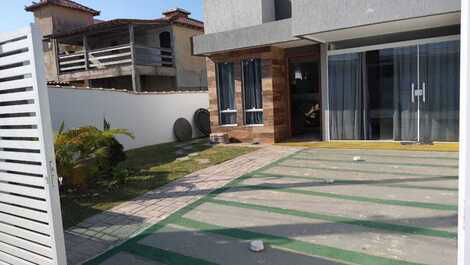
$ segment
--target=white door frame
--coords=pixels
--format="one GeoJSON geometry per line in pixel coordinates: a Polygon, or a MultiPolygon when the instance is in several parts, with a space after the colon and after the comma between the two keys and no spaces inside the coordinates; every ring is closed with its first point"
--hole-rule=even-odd
{"type": "Polygon", "coordinates": [[[470,68],[470,5],[469,0],[462,0],[461,27],[461,52],[460,109],[460,142],[459,177],[459,205],[458,244],[458,265],[470,265],[470,205],[468,201],[470,197],[470,143],[469,139],[470,129],[470,94],[468,90],[470,85],[470,76],[469,74],[470,68]]]}

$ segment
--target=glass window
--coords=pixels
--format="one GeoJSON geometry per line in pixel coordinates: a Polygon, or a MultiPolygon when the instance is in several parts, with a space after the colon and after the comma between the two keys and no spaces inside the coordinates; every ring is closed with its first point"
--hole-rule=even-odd
{"type": "Polygon", "coordinates": [[[218,63],[217,66],[217,84],[219,107],[219,111],[220,119],[219,123],[222,125],[231,125],[236,124],[237,117],[236,116],[235,93],[234,67],[233,63],[218,63]]]}
{"type": "Polygon", "coordinates": [[[263,124],[263,111],[262,78],[261,59],[242,60],[243,80],[243,87],[245,119],[245,124],[250,125],[259,124],[263,124]]]}

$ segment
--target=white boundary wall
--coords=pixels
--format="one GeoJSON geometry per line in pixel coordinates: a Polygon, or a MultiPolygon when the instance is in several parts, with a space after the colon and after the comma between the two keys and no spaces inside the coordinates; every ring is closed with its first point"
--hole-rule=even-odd
{"type": "Polygon", "coordinates": [[[193,124],[193,137],[201,136],[193,121],[193,117],[196,110],[200,108],[208,108],[209,100],[207,92],[141,93],[137,94],[112,90],[90,89],[83,89],[67,87],[49,87],[49,95],[51,107],[52,123],[54,130],[58,130],[63,120],[66,128],[75,128],[83,126],[94,126],[102,130],[105,117],[113,128],[122,128],[130,130],[135,136],[135,140],[124,137],[118,138],[127,150],[150,145],[175,141],[173,130],[174,122],[181,117],[185,118],[193,124]]]}

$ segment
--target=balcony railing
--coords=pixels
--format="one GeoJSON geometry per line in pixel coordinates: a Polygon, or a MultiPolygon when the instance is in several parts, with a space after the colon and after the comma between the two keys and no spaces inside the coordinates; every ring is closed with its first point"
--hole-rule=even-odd
{"type": "Polygon", "coordinates": [[[132,48],[130,44],[125,44],[127,45],[116,46],[93,50],[75,52],[72,54],[62,54],[58,56],[59,72],[61,73],[77,71],[84,71],[98,69],[104,69],[110,67],[121,65],[137,65],[160,66],[173,67],[174,62],[172,49],[154,48],[134,45],[132,48]]]}

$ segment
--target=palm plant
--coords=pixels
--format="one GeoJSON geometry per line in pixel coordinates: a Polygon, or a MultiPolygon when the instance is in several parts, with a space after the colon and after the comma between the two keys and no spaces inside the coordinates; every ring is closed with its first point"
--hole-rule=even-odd
{"type": "Polygon", "coordinates": [[[106,128],[106,130],[100,130],[91,126],[78,128],[65,131],[63,122],[55,138],[55,150],[57,166],[59,176],[67,182],[67,178],[73,174],[73,170],[79,166],[85,167],[87,175],[92,176],[108,172],[120,161],[115,161],[117,156],[117,160],[125,159],[125,155],[116,156],[120,153],[124,154],[122,150],[122,145],[116,140],[115,136],[126,136],[134,140],[134,135],[125,129],[106,128]]]}

